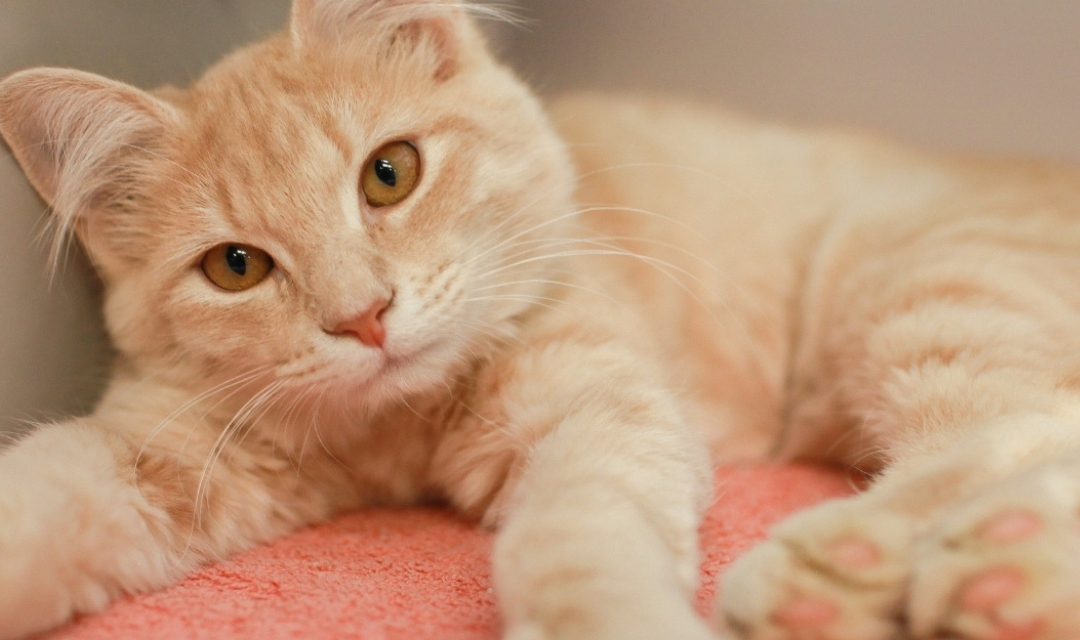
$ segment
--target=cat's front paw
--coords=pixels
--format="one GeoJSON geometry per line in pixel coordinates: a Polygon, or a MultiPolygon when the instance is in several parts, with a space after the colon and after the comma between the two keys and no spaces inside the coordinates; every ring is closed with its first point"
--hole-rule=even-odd
{"type": "Polygon", "coordinates": [[[154,513],[135,486],[127,480],[133,472],[118,466],[107,436],[83,427],[52,426],[40,429],[0,456],[0,579],[0,640],[20,638],[60,625],[75,615],[100,611],[120,595],[160,587],[174,579],[179,563],[154,533],[153,524],[146,516],[154,513]]]}
{"type": "Polygon", "coordinates": [[[993,488],[968,503],[941,524],[935,533],[917,545],[908,612],[914,637],[947,637],[968,640],[1048,640],[1080,638],[1080,517],[1075,476],[1065,468],[1047,468],[993,488]]]}
{"type": "Polygon", "coordinates": [[[786,520],[773,531],[771,539],[751,550],[727,571],[721,589],[723,625],[735,636],[749,640],[780,640],[810,638],[818,640],[872,640],[894,638],[899,630],[914,524],[909,518],[867,505],[864,498],[859,497],[827,503],[786,520]]]}

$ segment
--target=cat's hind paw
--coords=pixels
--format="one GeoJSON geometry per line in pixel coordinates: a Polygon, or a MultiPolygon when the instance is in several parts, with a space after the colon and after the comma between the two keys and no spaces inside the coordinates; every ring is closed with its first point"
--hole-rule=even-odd
{"type": "Polygon", "coordinates": [[[1051,469],[993,488],[957,511],[916,548],[908,612],[910,628],[915,637],[948,637],[966,640],[1070,640],[1080,637],[1080,521],[1074,492],[1062,490],[1072,484],[1057,471],[1051,469]]]}
{"type": "Polygon", "coordinates": [[[746,640],[794,640],[808,637],[823,640],[872,640],[893,638],[899,630],[913,524],[903,516],[873,509],[858,497],[829,503],[792,517],[776,528],[770,540],[751,550],[729,569],[722,583],[723,623],[729,632],[746,640]]]}

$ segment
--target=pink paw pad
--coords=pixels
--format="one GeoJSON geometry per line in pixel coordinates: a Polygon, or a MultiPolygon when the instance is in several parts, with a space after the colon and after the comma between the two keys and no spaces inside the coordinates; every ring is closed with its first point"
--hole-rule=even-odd
{"type": "Polygon", "coordinates": [[[829,601],[816,599],[804,598],[791,601],[783,605],[773,613],[773,619],[779,625],[790,628],[814,628],[826,625],[833,621],[840,613],[839,606],[829,601]]]}
{"type": "Polygon", "coordinates": [[[1025,586],[1025,577],[1021,571],[1015,568],[1004,567],[990,570],[969,579],[961,591],[959,598],[961,607],[966,610],[974,612],[988,612],[993,610],[1016,595],[1025,586]]]}
{"type": "Polygon", "coordinates": [[[829,548],[829,555],[836,564],[852,568],[870,568],[880,563],[882,559],[882,554],[878,547],[867,541],[853,537],[845,537],[834,541],[829,548]]]}
{"type": "Polygon", "coordinates": [[[1016,509],[1003,512],[988,520],[980,526],[977,535],[981,539],[1000,544],[1007,544],[1019,542],[1030,538],[1040,532],[1043,528],[1043,522],[1036,513],[1022,509],[1016,509]]]}

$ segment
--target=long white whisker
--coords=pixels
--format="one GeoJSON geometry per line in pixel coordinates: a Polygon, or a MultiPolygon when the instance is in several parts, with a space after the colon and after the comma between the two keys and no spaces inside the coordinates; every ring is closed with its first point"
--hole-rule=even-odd
{"type": "Polygon", "coordinates": [[[475,293],[480,293],[510,287],[515,287],[525,285],[547,285],[553,287],[563,287],[580,291],[594,295],[622,306],[625,304],[606,293],[593,288],[580,285],[575,283],[551,279],[533,278],[528,279],[509,281],[478,287],[471,290],[475,293]]]}
{"type": "Polygon", "coordinates": [[[530,234],[545,228],[555,225],[572,218],[580,216],[585,211],[575,210],[543,221],[513,235],[490,247],[476,255],[470,257],[463,263],[467,266],[477,261],[515,241],[530,234]]]}
{"type": "Polygon", "coordinates": [[[532,346],[515,334],[495,324],[477,319],[459,319],[458,324],[476,329],[483,335],[490,339],[503,344],[513,344],[528,349],[532,346]]]}
{"type": "Polygon", "coordinates": [[[229,422],[221,432],[213,444],[204,463],[194,497],[195,515],[193,519],[191,535],[193,537],[196,530],[203,526],[202,519],[206,509],[209,505],[209,491],[211,483],[212,471],[229,441],[243,426],[245,422],[262,403],[284,385],[284,381],[276,380],[265,387],[246,402],[229,422]]]}
{"type": "MultiPolygon", "coordinates": [[[[717,324],[722,324],[709,306],[684,282],[678,276],[685,276],[698,285],[703,286],[702,280],[679,266],[661,259],[636,253],[611,245],[610,248],[596,249],[577,249],[521,259],[511,264],[497,267],[484,273],[484,277],[490,277],[499,273],[528,264],[568,257],[603,256],[623,257],[638,260],[653,267],[677,286],[701,306],[717,324]]],[[[731,317],[736,323],[748,343],[752,343],[752,337],[742,321],[732,312],[731,317]]],[[[592,243],[598,246],[608,246],[601,243],[592,243]]]]}
{"type": "Polygon", "coordinates": [[[520,302],[526,302],[533,305],[543,307],[552,310],[556,310],[562,301],[558,299],[549,297],[537,296],[526,294],[506,294],[504,295],[494,295],[474,297],[466,299],[466,302],[477,302],[499,300],[504,300],[520,302]]]}
{"type": "MultiPolygon", "coordinates": [[[[283,380],[279,382],[278,387],[275,392],[263,400],[257,414],[253,411],[248,417],[243,420],[244,426],[241,437],[233,442],[232,451],[226,461],[226,465],[230,464],[236,452],[256,425],[266,417],[266,416],[273,408],[278,399],[284,395],[284,389],[287,383],[283,380]]],[[[286,416],[282,415],[282,420],[276,425],[279,430],[288,427],[286,416]]],[[[294,401],[292,406],[296,406],[294,401]]]]}
{"type": "Polygon", "coordinates": [[[184,414],[199,404],[222,392],[232,390],[232,392],[219,399],[215,404],[208,408],[204,414],[211,411],[233,395],[246,384],[252,381],[269,370],[270,366],[265,366],[233,377],[195,396],[176,409],[162,420],[146,437],[138,450],[135,461],[135,469],[137,469],[140,461],[153,439],[172,424],[184,414]]]}

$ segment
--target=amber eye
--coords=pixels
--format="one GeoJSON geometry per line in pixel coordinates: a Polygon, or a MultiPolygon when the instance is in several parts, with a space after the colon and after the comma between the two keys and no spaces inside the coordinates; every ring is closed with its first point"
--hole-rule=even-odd
{"type": "Polygon", "coordinates": [[[210,281],[224,290],[236,292],[250,289],[266,278],[274,266],[272,258],[263,250],[243,244],[222,244],[213,248],[204,255],[201,265],[203,271],[210,281]]]}
{"type": "Polygon", "coordinates": [[[413,144],[401,141],[388,144],[382,147],[367,160],[361,175],[361,189],[369,205],[376,208],[388,206],[401,202],[413,192],[419,180],[421,163],[419,153],[413,144]]]}

